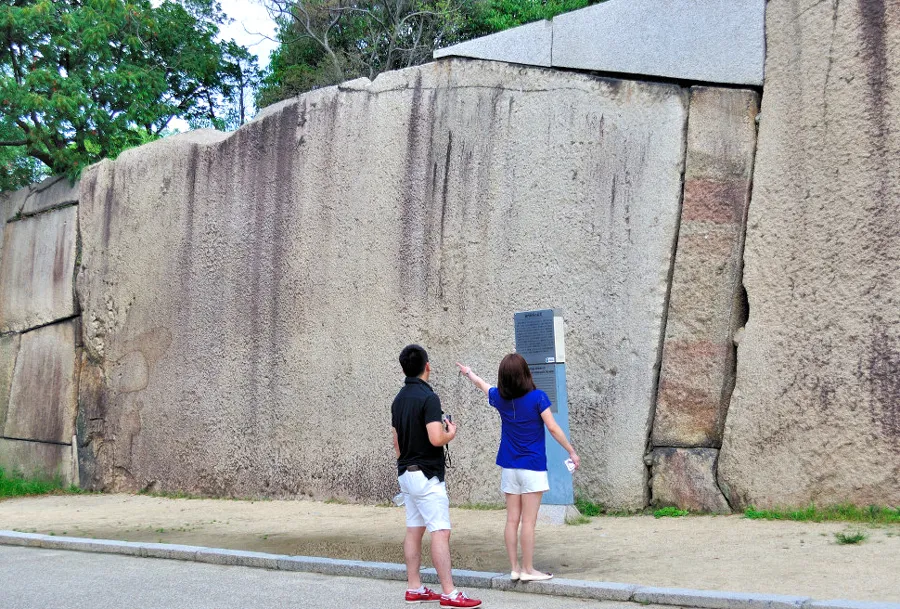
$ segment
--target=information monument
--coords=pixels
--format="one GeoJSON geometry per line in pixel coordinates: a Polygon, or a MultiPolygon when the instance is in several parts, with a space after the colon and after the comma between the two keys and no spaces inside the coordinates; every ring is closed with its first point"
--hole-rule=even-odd
{"type": "MultiPolygon", "coordinates": [[[[529,366],[536,386],[549,396],[554,417],[565,434],[569,438],[569,422],[566,383],[564,328],[561,312],[551,309],[514,313],[514,323],[516,352],[524,357],[529,366]]],[[[562,523],[571,512],[567,507],[574,505],[574,497],[572,476],[565,464],[568,454],[545,430],[550,490],[543,495],[541,512],[543,518],[562,523]],[[552,506],[561,506],[556,509],[544,509],[552,506]]]]}

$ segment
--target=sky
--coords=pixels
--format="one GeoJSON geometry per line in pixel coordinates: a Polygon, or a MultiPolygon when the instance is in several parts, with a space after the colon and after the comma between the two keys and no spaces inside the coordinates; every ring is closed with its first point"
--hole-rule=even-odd
{"type": "MultiPolygon", "coordinates": [[[[268,66],[270,52],[276,48],[275,37],[276,24],[269,16],[261,0],[219,0],[223,11],[232,21],[220,27],[220,38],[224,40],[233,39],[239,44],[246,47],[253,53],[257,55],[259,67],[264,68],[268,66]]],[[[163,0],[150,0],[154,6],[159,6],[163,0]]]]}
{"type": "Polygon", "coordinates": [[[259,58],[259,65],[262,69],[269,64],[269,54],[278,45],[274,42],[275,36],[275,24],[259,0],[219,0],[224,13],[234,21],[221,27],[221,39],[234,39],[239,44],[246,47],[259,58]]]}

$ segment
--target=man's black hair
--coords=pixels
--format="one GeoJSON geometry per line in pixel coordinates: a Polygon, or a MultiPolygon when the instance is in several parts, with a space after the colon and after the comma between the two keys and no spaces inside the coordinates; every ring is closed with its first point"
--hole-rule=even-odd
{"type": "Polygon", "coordinates": [[[399,357],[399,361],[403,370],[407,377],[418,377],[424,372],[426,363],[429,361],[427,353],[424,348],[416,344],[412,344],[405,347],[401,352],[399,357]]]}

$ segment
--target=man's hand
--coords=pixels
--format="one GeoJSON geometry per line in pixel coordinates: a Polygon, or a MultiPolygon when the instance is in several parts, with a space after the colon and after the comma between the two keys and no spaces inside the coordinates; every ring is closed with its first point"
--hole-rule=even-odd
{"type": "Polygon", "coordinates": [[[457,425],[451,422],[437,422],[426,423],[426,429],[428,434],[428,438],[431,444],[436,447],[443,447],[456,437],[457,425]]]}
{"type": "Polygon", "coordinates": [[[451,421],[446,421],[446,432],[445,432],[448,436],[448,442],[456,437],[457,429],[457,425],[451,421]]]}

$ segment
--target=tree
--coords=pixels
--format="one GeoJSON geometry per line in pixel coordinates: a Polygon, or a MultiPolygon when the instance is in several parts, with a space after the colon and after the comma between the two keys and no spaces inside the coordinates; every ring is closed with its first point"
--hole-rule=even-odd
{"type": "Polygon", "coordinates": [[[314,88],[330,85],[361,76],[373,78],[383,71],[404,68],[430,61],[434,49],[583,7],[599,0],[265,0],[266,6],[279,24],[279,47],[273,55],[269,71],[260,88],[259,105],[267,105],[314,88]]]}
{"type": "Polygon", "coordinates": [[[216,0],[165,1],[156,8],[147,0],[7,0],[0,9],[0,103],[0,147],[5,187],[30,179],[27,168],[35,168],[35,160],[54,173],[77,175],[84,166],[160,136],[177,116],[192,122],[221,126],[228,124],[227,107],[236,92],[254,81],[244,76],[255,72],[255,66],[245,48],[215,40],[224,17],[216,0]]]}

